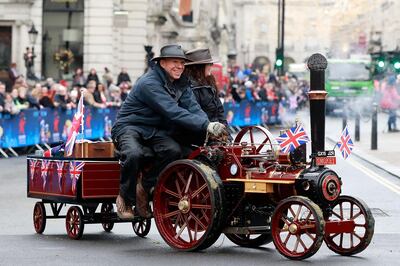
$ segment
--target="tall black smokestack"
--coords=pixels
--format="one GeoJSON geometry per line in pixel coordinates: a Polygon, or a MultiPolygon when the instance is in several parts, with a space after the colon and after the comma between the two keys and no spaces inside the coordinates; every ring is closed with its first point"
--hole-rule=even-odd
{"type": "Polygon", "coordinates": [[[307,65],[310,71],[310,90],[308,94],[309,95],[310,105],[311,134],[312,146],[312,153],[316,153],[318,151],[325,151],[325,105],[327,93],[325,90],[325,70],[327,67],[327,62],[326,58],[322,55],[317,53],[312,55],[308,60],[307,65]]]}

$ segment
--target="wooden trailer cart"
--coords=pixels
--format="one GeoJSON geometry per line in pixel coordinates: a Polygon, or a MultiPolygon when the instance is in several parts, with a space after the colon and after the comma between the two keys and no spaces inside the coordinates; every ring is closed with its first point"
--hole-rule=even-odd
{"type": "MultiPolygon", "coordinates": [[[[40,156],[27,156],[27,193],[28,197],[42,199],[35,203],[33,214],[33,220],[35,231],[41,234],[45,229],[47,220],[65,218],[65,224],[67,235],[73,239],[77,239],[81,238],[83,233],[85,224],[101,223],[105,231],[109,232],[112,230],[115,223],[128,222],[120,220],[114,211],[113,205],[119,192],[119,180],[120,166],[116,158],[48,158],[40,156]],[[73,205],[67,210],[66,214],[62,214],[62,208],[67,205],[73,205]],[[44,206],[49,206],[51,211],[50,215],[44,206]]],[[[151,219],[142,219],[138,217],[131,221],[134,232],[139,236],[143,237],[147,235],[150,229],[151,223],[151,219]]]]}

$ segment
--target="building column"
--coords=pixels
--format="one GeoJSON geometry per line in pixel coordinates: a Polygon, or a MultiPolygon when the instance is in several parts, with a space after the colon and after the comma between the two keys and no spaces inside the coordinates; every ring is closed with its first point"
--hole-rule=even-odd
{"type": "MultiPolygon", "coordinates": [[[[146,66],[145,59],[146,53],[144,49],[144,45],[147,45],[147,11],[148,5],[147,0],[124,0],[122,8],[128,12],[128,26],[119,29],[119,36],[118,63],[120,68],[125,66],[133,82],[144,73],[144,70],[146,66]]],[[[115,73],[117,74],[120,70],[119,68],[115,73]]]]}
{"type": "Polygon", "coordinates": [[[104,71],[104,67],[112,68],[113,60],[113,51],[112,47],[113,39],[112,35],[113,31],[113,1],[106,1],[86,0],[84,8],[84,53],[83,51],[84,58],[83,67],[85,72],[88,73],[91,68],[95,68],[97,70],[100,80],[104,71]]]}

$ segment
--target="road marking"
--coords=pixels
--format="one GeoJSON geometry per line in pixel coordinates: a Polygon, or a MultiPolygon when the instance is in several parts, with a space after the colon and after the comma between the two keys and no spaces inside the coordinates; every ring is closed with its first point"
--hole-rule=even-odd
{"type": "Polygon", "coordinates": [[[400,195],[400,186],[388,180],[372,171],[366,167],[358,163],[351,159],[351,160],[348,161],[356,168],[363,172],[368,176],[387,188],[399,195],[400,195]]]}

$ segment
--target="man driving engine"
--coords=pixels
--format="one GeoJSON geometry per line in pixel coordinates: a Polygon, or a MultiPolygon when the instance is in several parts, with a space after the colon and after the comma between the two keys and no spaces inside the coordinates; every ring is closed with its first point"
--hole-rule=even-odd
{"type": "Polygon", "coordinates": [[[164,46],[160,50],[160,56],[153,58],[156,63],[153,69],[149,71],[139,78],[123,104],[118,114],[117,119],[112,129],[112,137],[120,154],[121,173],[120,178],[120,193],[116,199],[117,213],[121,219],[134,219],[134,213],[131,206],[136,205],[137,213],[141,216],[147,218],[151,217],[151,213],[148,203],[148,194],[151,188],[155,185],[158,175],[167,164],[178,159],[182,158],[182,148],[172,137],[175,127],[182,127],[192,131],[207,133],[213,136],[219,137],[225,133],[225,126],[218,122],[209,122],[206,114],[202,111],[195,98],[187,80],[182,75],[187,59],[181,46],[173,44],[164,46]],[[152,162],[153,166],[143,179],[143,185],[136,180],[147,155],[145,145],[153,150],[156,157],[152,162]]]}

